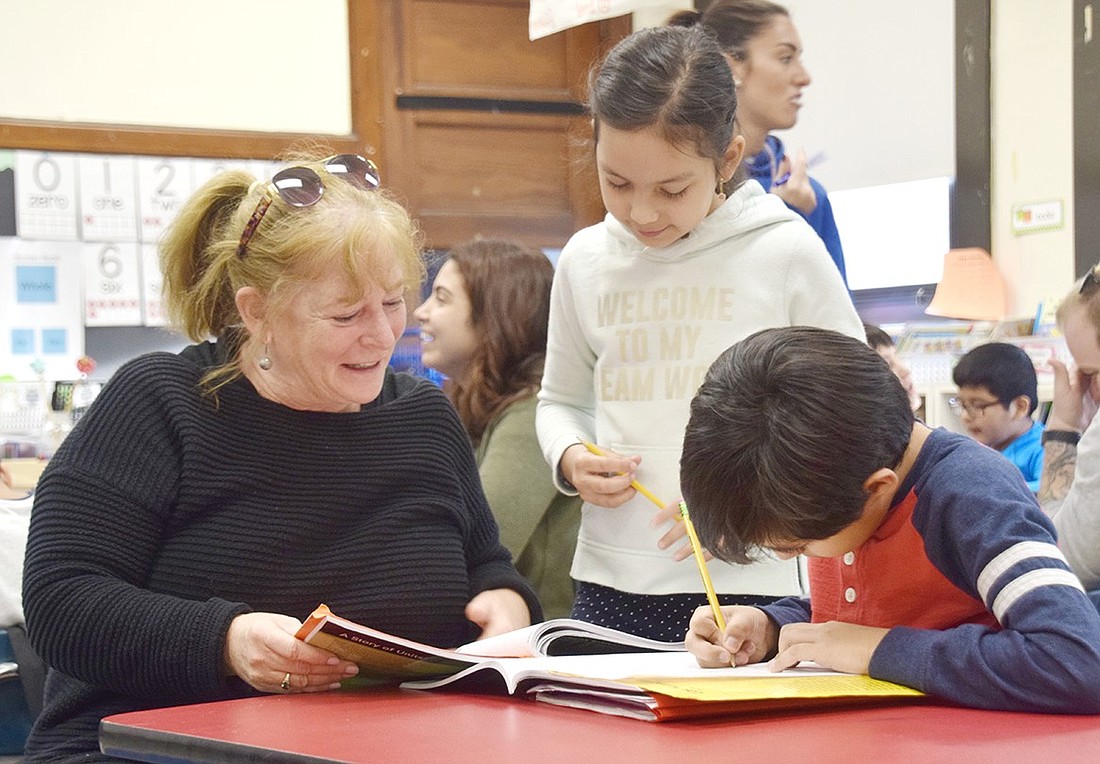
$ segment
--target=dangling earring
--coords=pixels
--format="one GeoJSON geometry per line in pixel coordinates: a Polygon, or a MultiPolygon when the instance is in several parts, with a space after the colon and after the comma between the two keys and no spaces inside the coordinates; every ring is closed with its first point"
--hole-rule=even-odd
{"type": "Polygon", "coordinates": [[[257,364],[261,370],[268,371],[272,368],[273,364],[268,352],[268,347],[265,342],[264,353],[258,360],[257,364]]]}
{"type": "Polygon", "coordinates": [[[715,192],[719,200],[725,200],[727,196],[724,189],[726,181],[720,176],[718,178],[715,192]]]}

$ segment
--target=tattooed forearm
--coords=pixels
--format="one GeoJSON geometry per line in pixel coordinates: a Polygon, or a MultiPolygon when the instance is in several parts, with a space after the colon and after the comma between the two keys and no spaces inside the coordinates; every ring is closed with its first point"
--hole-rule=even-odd
{"type": "Polygon", "coordinates": [[[1037,498],[1044,507],[1050,502],[1061,500],[1066,496],[1073,482],[1077,458],[1077,446],[1072,444],[1050,441],[1044,447],[1043,469],[1037,498]]]}

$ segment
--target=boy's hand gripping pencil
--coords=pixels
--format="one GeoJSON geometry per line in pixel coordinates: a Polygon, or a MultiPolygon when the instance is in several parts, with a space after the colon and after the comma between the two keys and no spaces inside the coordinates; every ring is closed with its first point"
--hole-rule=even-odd
{"type": "MultiPolygon", "coordinates": [[[[683,520],[692,548],[693,552],[705,589],[706,595],[714,616],[717,626],[723,633],[726,626],[708,569],[702,547],[688,513],[686,502],[680,500],[679,505],[680,513],[676,520],[683,520]]],[[[637,480],[631,480],[631,486],[660,509],[664,509],[665,505],[660,499],[637,480]]],[[[578,436],[578,441],[591,453],[598,456],[607,456],[604,452],[596,445],[578,436]]]]}

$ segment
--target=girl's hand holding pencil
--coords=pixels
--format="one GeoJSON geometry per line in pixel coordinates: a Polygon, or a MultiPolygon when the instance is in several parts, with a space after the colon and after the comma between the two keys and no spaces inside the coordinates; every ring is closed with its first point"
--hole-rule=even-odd
{"type": "Polygon", "coordinates": [[[610,451],[606,452],[579,438],[578,443],[581,448],[569,447],[562,456],[559,467],[564,478],[576,488],[582,499],[591,504],[608,508],[616,508],[633,498],[638,491],[635,476],[641,456],[626,457],[610,451]]]}

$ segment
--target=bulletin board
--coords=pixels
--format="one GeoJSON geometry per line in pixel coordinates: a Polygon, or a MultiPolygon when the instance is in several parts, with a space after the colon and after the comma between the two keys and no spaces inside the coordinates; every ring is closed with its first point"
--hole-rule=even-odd
{"type": "Polygon", "coordinates": [[[14,234],[0,237],[0,378],[63,380],[76,376],[76,360],[84,354],[84,327],[164,326],[166,322],[161,302],[161,279],[156,243],[185,200],[204,182],[223,169],[241,169],[260,179],[269,179],[281,163],[259,159],[245,161],[20,150],[0,151],[0,177],[11,177],[12,184],[0,184],[0,207],[5,210],[3,217],[14,220],[14,234]]]}

